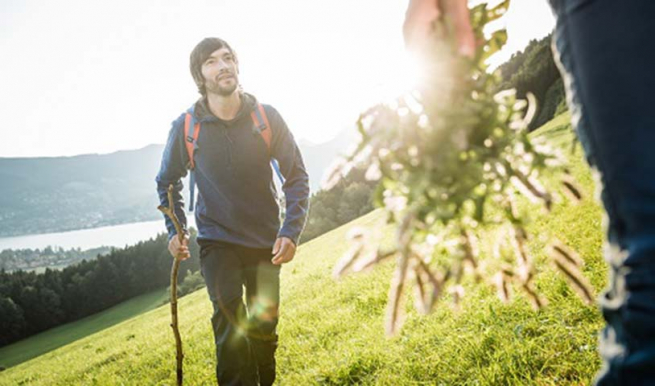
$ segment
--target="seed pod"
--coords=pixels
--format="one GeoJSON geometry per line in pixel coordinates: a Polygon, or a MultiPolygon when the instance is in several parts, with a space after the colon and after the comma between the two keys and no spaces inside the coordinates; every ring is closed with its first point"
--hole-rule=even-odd
{"type": "Polygon", "coordinates": [[[517,222],[520,216],[517,210],[516,211],[515,197],[512,191],[508,189],[505,195],[505,199],[503,203],[504,210],[507,217],[512,223],[517,222]]]}
{"type": "Polygon", "coordinates": [[[414,265],[412,271],[414,275],[415,283],[414,289],[415,301],[415,307],[421,314],[426,315],[429,311],[428,305],[426,300],[427,296],[426,297],[425,283],[421,276],[422,276],[420,271],[417,265],[414,265]]]}
{"type": "Polygon", "coordinates": [[[494,277],[493,281],[496,286],[497,292],[499,298],[503,303],[507,303],[509,301],[510,297],[509,289],[508,280],[507,276],[502,273],[504,272],[498,272],[494,277]]]}
{"type": "Polygon", "coordinates": [[[458,309],[461,298],[464,296],[464,289],[461,284],[463,276],[463,260],[459,260],[456,264],[452,269],[452,273],[454,281],[453,287],[450,288],[450,291],[453,297],[453,305],[458,309]]]}
{"type": "Polygon", "coordinates": [[[557,255],[562,258],[569,263],[577,267],[582,267],[584,264],[583,260],[574,252],[568,249],[565,245],[560,242],[551,245],[551,254],[554,259],[557,255]]]}
{"type": "Polygon", "coordinates": [[[512,170],[512,176],[511,180],[515,186],[525,195],[532,198],[537,198],[542,200],[547,210],[550,211],[552,207],[552,196],[541,187],[538,182],[526,176],[518,170],[512,170]]]}
{"type": "Polygon", "coordinates": [[[353,264],[361,254],[364,248],[364,243],[358,243],[350,248],[339,261],[336,265],[333,272],[333,277],[336,279],[340,279],[353,264]]]}
{"type": "Polygon", "coordinates": [[[508,267],[505,267],[501,268],[501,273],[509,279],[513,278],[515,275],[515,273],[508,267]]]}
{"type": "Polygon", "coordinates": [[[579,202],[581,201],[583,197],[581,192],[579,188],[574,184],[572,180],[568,178],[563,178],[561,182],[565,188],[564,191],[567,195],[570,198],[575,202],[579,202]]]}
{"type": "Polygon", "coordinates": [[[366,232],[362,227],[352,227],[348,232],[346,236],[346,238],[350,241],[359,241],[361,242],[365,238],[366,232]]]}
{"type": "Polygon", "coordinates": [[[398,259],[397,267],[394,274],[389,294],[389,299],[387,307],[387,315],[385,327],[386,332],[389,336],[395,334],[399,329],[402,324],[403,312],[403,307],[401,307],[401,302],[407,275],[409,255],[408,253],[400,253],[398,259]]]}
{"type": "Polygon", "coordinates": [[[432,285],[432,290],[426,300],[427,304],[427,308],[428,312],[432,310],[438,299],[441,293],[442,287],[445,282],[449,277],[449,275],[447,275],[441,279],[437,278],[431,271],[430,269],[420,257],[415,255],[415,260],[417,263],[417,269],[426,277],[428,282],[432,285]]]}
{"type": "Polygon", "coordinates": [[[537,111],[537,100],[534,94],[530,92],[526,92],[526,99],[528,103],[528,108],[522,121],[522,127],[526,128],[528,126],[535,116],[537,111]]]}
{"type": "Polygon", "coordinates": [[[525,284],[521,286],[522,290],[528,295],[529,300],[530,300],[532,305],[535,310],[538,310],[542,308],[547,304],[546,300],[540,297],[537,293],[532,287],[531,284],[525,284]]]}
{"type": "Polygon", "coordinates": [[[365,174],[365,179],[368,181],[378,181],[382,176],[382,175],[378,162],[373,162],[368,168],[365,174]]]}
{"type": "Polygon", "coordinates": [[[395,250],[384,252],[378,250],[366,257],[359,258],[352,268],[352,272],[361,272],[367,270],[393,256],[398,252],[395,250]]]}
{"type": "Polygon", "coordinates": [[[522,284],[526,284],[530,283],[533,279],[535,275],[534,265],[530,264],[526,264],[518,267],[516,274],[518,274],[516,276],[522,284]]]}
{"type": "Polygon", "coordinates": [[[578,269],[578,268],[560,256],[554,256],[553,262],[558,270],[563,273],[570,286],[580,297],[585,302],[589,305],[593,305],[594,303],[591,286],[578,269]]]}
{"type": "Polygon", "coordinates": [[[511,227],[512,243],[519,266],[525,265],[529,265],[529,258],[525,250],[525,243],[527,236],[527,234],[523,228],[519,226],[511,227]]]}
{"type": "Polygon", "coordinates": [[[470,264],[477,282],[480,282],[482,279],[478,269],[478,266],[476,257],[478,252],[474,239],[469,232],[464,229],[461,230],[462,240],[462,247],[464,255],[464,262],[470,264]]]}

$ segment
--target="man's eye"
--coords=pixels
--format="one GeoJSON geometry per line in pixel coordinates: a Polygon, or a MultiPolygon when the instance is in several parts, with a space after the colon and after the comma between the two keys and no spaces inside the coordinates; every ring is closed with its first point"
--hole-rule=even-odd
{"type": "Polygon", "coordinates": [[[225,59],[227,61],[232,61],[234,60],[233,56],[226,56],[225,59]]]}

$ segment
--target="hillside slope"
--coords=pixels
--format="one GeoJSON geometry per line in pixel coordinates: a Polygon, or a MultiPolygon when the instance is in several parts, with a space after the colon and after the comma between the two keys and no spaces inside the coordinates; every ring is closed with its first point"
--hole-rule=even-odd
{"type": "MultiPolygon", "coordinates": [[[[605,284],[605,267],[601,257],[601,214],[599,206],[592,200],[593,182],[579,150],[572,157],[571,169],[588,199],[578,205],[558,204],[550,216],[525,203],[524,209],[534,211],[534,220],[528,230],[535,236],[527,245],[541,272],[536,286],[550,301],[549,307],[535,312],[520,293],[511,304],[502,304],[490,286],[466,284],[467,295],[457,311],[451,306],[447,295],[432,315],[426,317],[417,315],[408,299],[406,306],[408,313],[404,328],[398,336],[390,338],[384,336],[383,319],[393,264],[385,264],[368,273],[352,276],[336,283],[330,276],[335,263],[348,247],[344,234],[354,225],[379,229],[384,243],[392,242],[394,230],[384,225],[383,212],[376,211],[303,245],[294,261],[283,268],[282,275],[282,302],[278,359],[278,385],[331,385],[368,384],[385,385],[425,384],[490,385],[505,384],[570,385],[589,384],[600,365],[597,350],[597,332],[602,325],[598,309],[583,305],[546,261],[545,238],[548,234],[558,238],[578,251],[586,263],[584,271],[598,292],[605,284]]],[[[164,306],[2,372],[0,385],[173,385],[175,377],[174,343],[169,325],[169,308],[164,306]]],[[[180,323],[185,351],[185,383],[191,385],[214,384],[214,352],[210,323],[211,307],[205,291],[201,290],[182,299],[180,303],[180,323]]],[[[566,117],[560,116],[538,132],[567,150],[572,138],[566,117]]],[[[488,247],[493,241],[493,234],[482,234],[479,248],[488,247]]]]}
{"type": "Polygon", "coordinates": [[[163,288],[158,290],[130,299],[115,306],[77,321],[53,328],[10,345],[0,348],[0,366],[6,367],[13,366],[85,337],[89,335],[100,331],[160,306],[168,302],[169,292],[163,288]]]}

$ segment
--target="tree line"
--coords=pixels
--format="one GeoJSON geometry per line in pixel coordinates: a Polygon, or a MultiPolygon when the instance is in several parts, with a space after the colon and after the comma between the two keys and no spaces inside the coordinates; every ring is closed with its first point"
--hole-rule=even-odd
{"type": "Polygon", "coordinates": [[[321,190],[312,195],[310,202],[310,211],[306,226],[301,241],[306,242],[372,211],[374,207],[371,197],[378,182],[365,180],[365,170],[354,167],[346,177],[329,190],[321,190]]]}
{"type": "MultiPolygon", "coordinates": [[[[61,324],[71,322],[106,309],[128,299],[166,286],[169,282],[171,258],[167,250],[167,236],[162,234],[155,238],[121,249],[115,249],[105,255],[99,255],[95,260],[86,260],[59,270],[48,269],[40,274],[20,270],[10,273],[0,269],[0,345],[5,345],[61,324]]],[[[182,264],[180,276],[184,276],[187,271],[198,265],[198,259],[189,259],[182,264]]],[[[191,250],[196,256],[198,250],[191,250]]]]}
{"type": "Polygon", "coordinates": [[[525,49],[512,55],[510,59],[499,67],[502,81],[498,91],[512,88],[516,89],[518,98],[524,98],[528,92],[533,93],[537,100],[537,113],[528,127],[532,130],[538,128],[558,114],[566,110],[564,85],[560,74],[555,63],[551,47],[551,34],[539,40],[532,39],[525,49]]]}
{"type": "MultiPolygon", "coordinates": [[[[0,269],[0,347],[62,324],[71,322],[104,310],[129,299],[170,285],[171,257],[167,249],[168,238],[164,233],[154,238],[125,248],[113,249],[108,253],[98,255],[95,259],[85,260],[60,270],[47,269],[42,273],[19,270],[10,272],[0,269]]],[[[364,171],[355,169],[331,191],[318,191],[310,198],[310,212],[302,242],[308,241],[347,222],[357,218],[373,209],[370,199],[374,183],[364,180],[364,171]]],[[[195,230],[192,230],[190,246],[192,258],[182,262],[179,273],[181,294],[189,293],[203,286],[204,282],[199,272],[199,254],[195,230]]]]}
{"type": "Polygon", "coordinates": [[[5,249],[0,252],[0,268],[7,271],[40,269],[43,270],[47,268],[61,268],[86,260],[94,259],[97,255],[109,253],[112,249],[111,247],[100,247],[87,250],[82,250],[79,248],[73,248],[68,250],[58,247],[53,247],[49,246],[42,249],[5,249]]]}

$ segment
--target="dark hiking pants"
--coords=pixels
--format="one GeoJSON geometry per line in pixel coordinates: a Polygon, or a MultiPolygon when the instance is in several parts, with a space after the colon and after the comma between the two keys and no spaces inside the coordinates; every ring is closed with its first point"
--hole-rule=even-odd
{"type": "Polygon", "coordinates": [[[607,232],[608,246],[605,257],[610,269],[609,286],[600,301],[606,326],[601,335],[600,348],[604,366],[597,380],[597,385],[655,385],[655,51],[653,41],[655,37],[655,0],[550,0],[557,17],[554,44],[567,89],[572,120],[590,164],[598,170],[602,184],[601,196],[607,215],[607,232]]]}
{"type": "Polygon", "coordinates": [[[208,292],[214,311],[211,319],[214,333],[217,361],[216,372],[217,380],[221,386],[251,385],[271,385],[275,378],[275,360],[274,356],[277,345],[276,327],[278,320],[279,290],[279,279],[280,267],[271,263],[271,249],[255,249],[222,242],[210,242],[199,240],[201,248],[201,271],[206,283],[208,292]]]}

